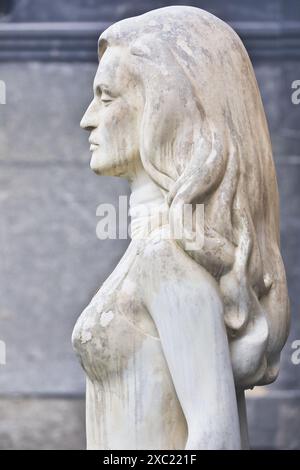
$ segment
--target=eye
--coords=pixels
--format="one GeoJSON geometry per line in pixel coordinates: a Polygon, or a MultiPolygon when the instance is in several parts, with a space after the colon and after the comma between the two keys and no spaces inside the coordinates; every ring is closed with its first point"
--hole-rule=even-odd
{"type": "Polygon", "coordinates": [[[96,95],[101,101],[103,103],[106,105],[107,105],[112,102],[113,98],[112,95],[108,89],[103,87],[98,86],[96,89],[96,95]]]}
{"type": "Polygon", "coordinates": [[[108,104],[112,102],[113,99],[112,98],[110,94],[109,95],[107,91],[102,91],[100,99],[101,99],[101,100],[104,104],[108,104]]]}

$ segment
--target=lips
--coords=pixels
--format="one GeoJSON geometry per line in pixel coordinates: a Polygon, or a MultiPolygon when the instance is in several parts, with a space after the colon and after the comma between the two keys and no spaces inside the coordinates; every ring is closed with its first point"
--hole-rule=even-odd
{"type": "Polygon", "coordinates": [[[97,149],[98,147],[98,145],[94,143],[91,143],[90,147],[90,151],[93,151],[97,149]]]}

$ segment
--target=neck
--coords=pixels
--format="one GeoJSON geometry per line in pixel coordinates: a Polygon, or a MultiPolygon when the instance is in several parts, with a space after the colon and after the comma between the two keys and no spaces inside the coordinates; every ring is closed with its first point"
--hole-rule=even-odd
{"type": "Polygon", "coordinates": [[[130,205],[129,213],[131,218],[131,239],[144,238],[155,228],[163,223],[166,223],[166,219],[168,212],[168,207],[162,192],[156,184],[150,178],[143,168],[140,168],[135,174],[130,183],[131,188],[130,205]]]}

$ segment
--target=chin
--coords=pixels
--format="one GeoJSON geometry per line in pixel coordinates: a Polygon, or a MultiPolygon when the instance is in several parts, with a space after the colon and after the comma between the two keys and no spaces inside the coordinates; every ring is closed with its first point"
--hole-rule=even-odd
{"type": "Polygon", "coordinates": [[[94,154],[92,154],[92,157],[90,163],[90,167],[95,173],[100,174],[104,174],[107,165],[103,164],[103,158],[101,162],[101,158],[94,154]]]}
{"type": "Polygon", "coordinates": [[[101,172],[101,167],[99,167],[99,163],[98,165],[94,158],[92,158],[90,162],[90,167],[95,173],[100,174],[101,172]]]}
{"type": "Polygon", "coordinates": [[[117,171],[117,169],[112,166],[111,161],[105,163],[105,159],[97,156],[93,154],[90,163],[90,167],[96,174],[104,176],[118,176],[117,171]]]}

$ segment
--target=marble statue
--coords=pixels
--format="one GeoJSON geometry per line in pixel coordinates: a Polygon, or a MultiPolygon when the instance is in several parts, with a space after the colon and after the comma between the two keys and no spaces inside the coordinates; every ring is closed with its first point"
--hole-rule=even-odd
{"type": "Polygon", "coordinates": [[[281,350],[286,340],[289,326],[289,305],[284,268],[279,247],[278,191],[267,122],[251,62],[239,37],[228,25],[208,12],[192,7],[174,6],[156,10],[112,24],[100,37],[98,47],[99,65],[94,82],[94,97],[81,121],[81,127],[90,131],[91,167],[97,174],[126,177],[131,185],[130,210],[132,221],[132,240],[122,259],[79,318],[73,332],[73,344],[87,376],[86,403],[88,449],[248,449],[247,426],[244,391],[258,385],[270,384],[277,378],[281,350]],[[189,244],[190,232],[183,227],[182,237],[171,237],[169,228],[183,224],[182,212],[185,205],[192,207],[190,223],[194,232],[203,230],[203,242],[198,246],[189,244]],[[204,223],[199,225],[192,212],[200,203],[204,208],[204,223]],[[167,215],[162,223],[148,224],[158,212],[167,215]]]}

